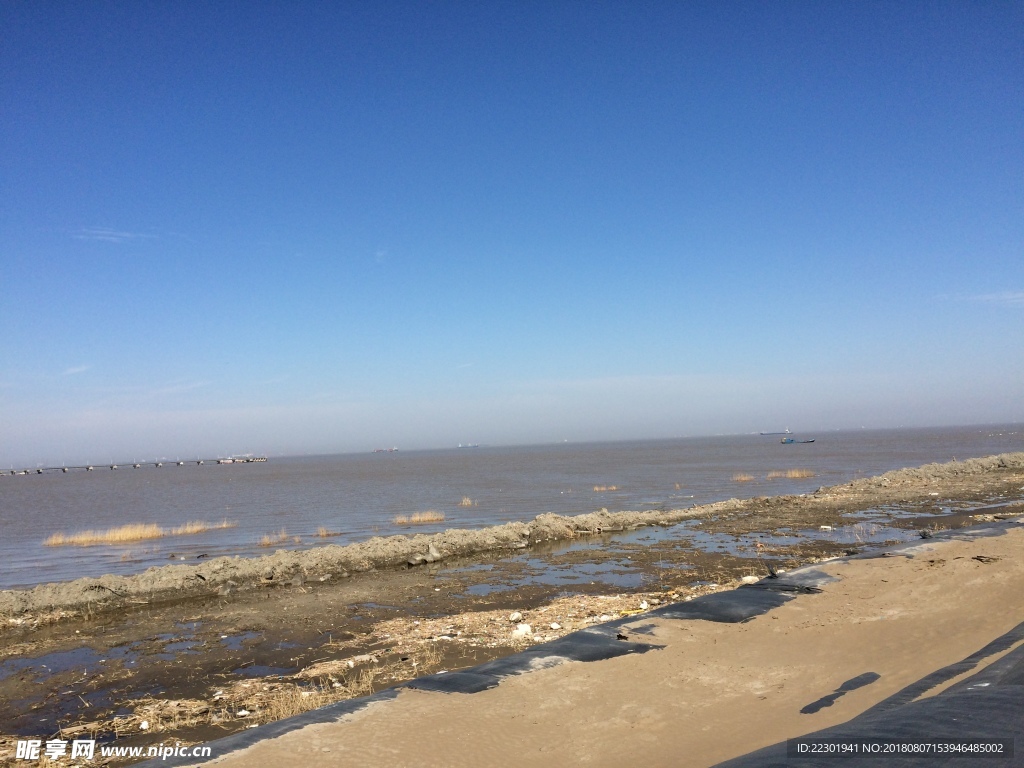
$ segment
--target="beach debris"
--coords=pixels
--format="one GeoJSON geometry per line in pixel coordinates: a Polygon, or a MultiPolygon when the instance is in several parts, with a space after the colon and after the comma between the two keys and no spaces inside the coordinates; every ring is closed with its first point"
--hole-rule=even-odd
{"type": "Polygon", "coordinates": [[[759,577],[752,575],[742,576],[740,582],[747,585],[756,584],[760,580],[759,577]]]}
{"type": "Polygon", "coordinates": [[[650,605],[649,604],[646,600],[642,600],[640,604],[640,609],[641,611],[645,611],[649,609],[650,605]]]}
{"type": "Polygon", "coordinates": [[[628,640],[628,636],[627,634],[623,632],[619,632],[616,637],[618,640],[622,640],[623,641],[628,640]]]}
{"type": "Polygon", "coordinates": [[[423,564],[436,562],[443,559],[443,555],[438,550],[433,543],[429,543],[427,554],[416,554],[409,558],[407,562],[411,566],[415,566],[423,564]]]}
{"type": "Polygon", "coordinates": [[[64,738],[78,736],[85,733],[96,733],[102,729],[102,724],[98,722],[89,722],[82,724],[62,727],[60,730],[61,734],[64,738]]]}
{"type": "Polygon", "coordinates": [[[139,725],[140,730],[148,730],[149,728],[149,722],[146,720],[142,720],[139,725]]]}
{"type": "Polygon", "coordinates": [[[301,587],[305,582],[304,578],[301,573],[293,577],[290,582],[290,585],[294,587],[301,587]]]}
{"type": "Polygon", "coordinates": [[[977,555],[971,558],[980,563],[984,564],[988,564],[996,562],[1000,560],[1000,558],[983,555],[977,555]]]}
{"type": "Polygon", "coordinates": [[[831,532],[834,530],[832,525],[820,525],[819,527],[819,531],[824,532],[831,532]]]}
{"type": "Polygon", "coordinates": [[[514,623],[520,623],[523,617],[521,613],[516,611],[510,614],[508,618],[509,622],[514,623]]]}
{"type": "Polygon", "coordinates": [[[522,623],[517,625],[516,629],[512,633],[512,638],[515,640],[525,639],[533,635],[532,627],[528,624],[522,623]]]}
{"type": "Polygon", "coordinates": [[[557,630],[561,629],[561,625],[557,622],[553,622],[549,625],[551,630],[557,630]]]}

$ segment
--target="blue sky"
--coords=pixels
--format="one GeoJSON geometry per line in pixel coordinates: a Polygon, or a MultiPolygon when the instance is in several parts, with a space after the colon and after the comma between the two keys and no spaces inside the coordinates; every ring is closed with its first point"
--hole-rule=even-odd
{"type": "Polygon", "coordinates": [[[291,453],[668,436],[755,431],[1024,421],[1024,7],[1019,3],[424,2],[368,3],[3,3],[0,10],[0,419],[2,464],[244,452],[291,453]]]}

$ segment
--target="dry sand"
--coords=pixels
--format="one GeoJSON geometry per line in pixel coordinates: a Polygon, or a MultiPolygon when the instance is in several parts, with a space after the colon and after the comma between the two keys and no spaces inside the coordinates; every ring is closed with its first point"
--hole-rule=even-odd
{"type": "Polygon", "coordinates": [[[632,625],[654,624],[652,635],[630,637],[664,645],[663,649],[596,662],[572,662],[504,679],[497,688],[471,694],[401,690],[394,700],[378,702],[337,722],[310,725],[213,759],[218,768],[328,764],[340,766],[485,766],[489,765],[708,766],[783,740],[845,722],[929,673],[967,657],[1024,620],[1024,525],[1011,525],[1003,536],[976,539],[966,532],[949,541],[924,540],[906,556],[835,560],[815,567],[837,578],[818,594],[804,595],[740,625],[639,616],[632,625]],[[880,675],[877,681],[844,695],[814,714],[801,714],[801,708],[835,691],[844,682],[870,672],[880,675]]]}

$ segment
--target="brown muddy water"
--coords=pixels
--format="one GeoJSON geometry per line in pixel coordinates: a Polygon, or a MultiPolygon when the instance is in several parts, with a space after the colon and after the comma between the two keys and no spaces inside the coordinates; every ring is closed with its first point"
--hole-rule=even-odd
{"type": "MultiPolygon", "coordinates": [[[[902,467],[1024,450],[1024,425],[876,431],[865,430],[794,435],[815,443],[782,445],[778,435],[748,435],[634,442],[479,448],[295,458],[272,458],[266,463],[173,466],[175,457],[110,457],[121,469],[0,477],[0,590],[89,576],[138,573],[152,566],[228,555],[253,556],[271,551],[259,545],[263,536],[280,536],[272,548],[308,549],[326,541],[316,536],[320,526],[333,533],[328,542],[342,544],[395,533],[434,533],[450,528],[481,528],[552,512],[569,516],[594,511],[677,509],[737,497],[797,494],[902,467]],[[50,535],[148,522],[169,530],[193,520],[236,523],[235,527],[119,545],[47,547],[42,542],[50,535]],[[443,513],[444,521],[404,527],[393,519],[428,511],[443,513]],[[132,470],[131,462],[157,458],[172,464],[132,470]],[[805,470],[807,476],[785,477],[788,470],[805,470]]],[[[48,465],[60,465],[60,457],[50,457],[48,465]]]]}

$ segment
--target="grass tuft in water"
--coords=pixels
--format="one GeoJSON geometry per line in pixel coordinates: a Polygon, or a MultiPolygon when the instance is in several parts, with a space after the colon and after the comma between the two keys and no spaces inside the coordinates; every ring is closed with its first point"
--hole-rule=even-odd
{"type": "Polygon", "coordinates": [[[284,542],[288,540],[289,536],[283,527],[280,531],[274,534],[267,534],[262,537],[259,543],[260,547],[270,547],[284,542]]]}
{"type": "Polygon", "coordinates": [[[766,476],[768,480],[781,478],[790,479],[798,479],[814,477],[816,473],[812,470],[801,467],[782,471],[771,471],[766,476]]]}
{"type": "Polygon", "coordinates": [[[420,524],[436,522],[440,522],[445,520],[445,513],[434,510],[428,510],[423,512],[417,512],[410,515],[399,515],[392,519],[395,524],[420,524]]]}
{"type": "Polygon", "coordinates": [[[178,527],[167,529],[153,523],[133,523],[105,530],[89,530],[71,534],[60,532],[54,533],[42,542],[46,546],[90,546],[106,544],[115,545],[165,537],[166,536],[193,535],[211,530],[231,528],[237,526],[237,522],[224,520],[217,524],[200,521],[190,521],[178,527]]]}

